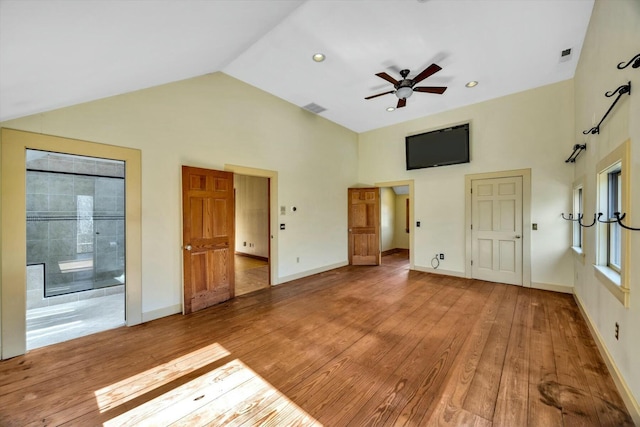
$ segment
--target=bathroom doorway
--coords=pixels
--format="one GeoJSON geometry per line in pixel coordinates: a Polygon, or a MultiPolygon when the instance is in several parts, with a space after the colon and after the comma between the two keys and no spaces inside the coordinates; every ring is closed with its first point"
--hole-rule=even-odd
{"type": "Polygon", "coordinates": [[[26,153],[26,165],[27,321],[27,350],[44,346],[125,325],[125,162],[122,161],[28,149],[26,153]]]}

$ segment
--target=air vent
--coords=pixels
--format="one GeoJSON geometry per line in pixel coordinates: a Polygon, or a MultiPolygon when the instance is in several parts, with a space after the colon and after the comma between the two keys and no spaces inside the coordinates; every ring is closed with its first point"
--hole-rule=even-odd
{"type": "Polygon", "coordinates": [[[561,51],[561,55],[560,62],[565,62],[570,60],[572,55],[572,50],[573,49],[569,48],[561,51]]]}
{"type": "Polygon", "coordinates": [[[316,114],[318,114],[324,111],[326,111],[326,108],[314,103],[310,103],[302,107],[304,109],[316,114]]]}

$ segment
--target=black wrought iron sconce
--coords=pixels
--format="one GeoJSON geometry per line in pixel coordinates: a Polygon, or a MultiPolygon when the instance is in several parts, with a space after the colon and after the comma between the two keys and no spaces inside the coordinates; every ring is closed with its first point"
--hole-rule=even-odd
{"type": "Polygon", "coordinates": [[[631,82],[629,81],[627,85],[622,85],[615,90],[610,92],[605,93],[605,97],[611,97],[618,93],[617,97],[602,118],[598,124],[589,130],[583,131],[583,134],[599,134],[600,126],[616,104],[623,94],[631,94],[631,82]]]}
{"type": "Polygon", "coordinates": [[[633,69],[634,68],[640,68],[640,53],[633,58],[626,64],[623,62],[619,63],[617,66],[618,69],[624,69],[631,65],[633,69]]]}
{"type": "Polygon", "coordinates": [[[575,163],[576,160],[579,154],[584,150],[586,150],[586,143],[584,144],[578,144],[574,145],[573,150],[573,151],[569,157],[565,161],[565,163],[575,163]]]}

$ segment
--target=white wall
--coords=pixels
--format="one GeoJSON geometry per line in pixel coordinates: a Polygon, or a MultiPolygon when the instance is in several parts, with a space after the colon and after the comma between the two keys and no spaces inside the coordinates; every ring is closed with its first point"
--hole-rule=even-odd
{"type": "Polygon", "coordinates": [[[236,252],[268,258],[269,254],[269,182],[268,178],[234,174],[235,200],[235,220],[236,252]]]}
{"type": "MultiPolygon", "coordinates": [[[[640,227],[640,92],[640,69],[627,68],[621,71],[616,68],[618,63],[628,61],[640,52],[640,2],[636,0],[596,1],[575,77],[575,108],[576,126],[572,143],[587,143],[587,151],[580,155],[575,167],[575,178],[584,180],[585,215],[589,216],[596,212],[596,178],[598,161],[626,140],[631,139],[631,168],[630,172],[631,190],[630,208],[624,222],[633,227],[640,227]],[[613,91],[630,81],[632,82],[631,94],[623,96],[601,126],[599,134],[585,137],[582,133],[600,120],[615,98],[604,97],[605,92],[613,91]]],[[[640,394],[640,231],[626,232],[630,242],[630,308],[625,308],[599,280],[594,273],[596,233],[596,227],[584,229],[584,262],[577,257],[575,261],[575,292],[621,376],[633,395],[637,413],[640,394]],[[614,339],[614,326],[617,321],[620,326],[620,340],[614,339]]]]}
{"type": "Polygon", "coordinates": [[[180,311],[182,278],[181,251],[181,164],[221,170],[228,164],[278,171],[278,205],[298,206],[296,214],[278,218],[279,222],[286,223],[286,231],[273,230],[278,250],[278,282],[345,264],[347,260],[347,188],[357,181],[357,135],[349,130],[221,73],[216,73],[2,123],[5,127],[141,149],[142,154],[142,310],[147,319],[180,311]]]}
{"type": "Polygon", "coordinates": [[[465,174],[532,168],[532,211],[531,222],[538,224],[538,231],[531,231],[531,254],[532,280],[534,286],[541,284],[572,287],[573,279],[569,227],[560,217],[560,213],[569,209],[573,169],[563,161],[568,157],[574,138],[573,81],[564,81],[559,83],[360,134],[359,141],[359,181],[367,183],[415,179],[415,221],[421,221],[420,229],[413,224],[410,232],[415,233],[415,268],[430,268],[430,260],[435,253],[445,253],[445,260],[441,262],[441,269],[464,275],[465,267],[465,174]],[[404,139],[406,135],[432,130],[466,122],[471,122],[471,163],[467,164],[407,171],[405,167],[404,139]]]}

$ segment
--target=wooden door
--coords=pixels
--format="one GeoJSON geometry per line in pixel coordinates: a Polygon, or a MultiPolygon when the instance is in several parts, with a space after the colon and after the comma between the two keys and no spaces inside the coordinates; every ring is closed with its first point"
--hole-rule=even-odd
{"type": "Polygon", "coordinates": [[[233,173],[182,166],[183,215],[184,303],[184,313],[187,314],[227,300],[234,296],[234,200],[233,173]]]}
{"type": "Polygon", "coordinates": [[[380,189],[376,187],[372,188],[352,188],[348,189],[348,198],[349,202],[348,211],[348,230],[349,252],[349,263],[352,265],[378,265],[381,263],[380,242],[380,189]]]}
{"type": "Polygon", "coordinates": [[[477,180],[472,180],[472,274],[473,278],[503,283],[522,285],[522,176],[513,177],[477,180]]]}

